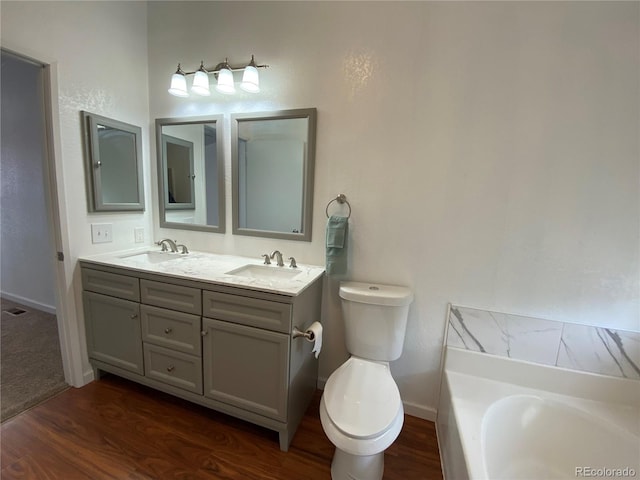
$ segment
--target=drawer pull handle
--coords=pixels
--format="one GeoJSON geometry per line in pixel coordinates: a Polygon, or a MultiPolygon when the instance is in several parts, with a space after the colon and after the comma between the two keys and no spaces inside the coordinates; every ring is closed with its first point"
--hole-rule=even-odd
{"type": "Polygon", "coordinates": [[[175,366],[173,365],[171,365],[166,368],[167,372],[171,373],[175,368],[175,366]]]}
{"type": "Polygon", "coordinates": [[[170,327],[166,327],[168,328],[165,328],[164,332],[165,334],[169,334],[172,333],[172,328],[170,327]]]}

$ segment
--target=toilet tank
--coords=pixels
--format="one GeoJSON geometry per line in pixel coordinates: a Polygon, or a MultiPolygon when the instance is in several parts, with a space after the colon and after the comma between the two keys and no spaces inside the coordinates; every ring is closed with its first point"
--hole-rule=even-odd
{"type": "Polygon", "coordinates": [[[381,361],[393,361],[400,357],[403,349],[409,306],[413,299],[413,294],[407,287],[357,282],[341,282],[339,292],[341,299],[343,318],[345,325],[346,347],[350,354],[367,359],[381,361]]]}

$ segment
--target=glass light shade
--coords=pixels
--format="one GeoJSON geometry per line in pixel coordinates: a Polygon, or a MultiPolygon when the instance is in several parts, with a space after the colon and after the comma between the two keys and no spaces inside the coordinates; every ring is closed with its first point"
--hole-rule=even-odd
{"type": "Polygon", "coordinates": [[[218,73],[218,80],[216,90],[224,94],[231,94],[235,93],[235,89],[233,75],[232,71],[226,68],[222,68],[218,73]]]}
{"type": "Polygon", "coordinates": [[[209,79],[207,73],[203,71],[197,71],[195,74],[191,90],[194,93],[203,96],[210,96],[209,83],[209,79]]]}
{"type": "Polygon", "coordinates": [[[172,95],[180,97],[188,97],[187,85],[186,78],[183,74],[178,73],[174,73],[171,78],[171,83],[168,92],[172,95]]]}
{"type": "Polygon", "coordinates": [[[257,68],[249,64],[244,70],[242,82],[240,88],[245,91],[252,93],[257,93],[260,91],[259,84],[259,76],[257,68]]]}

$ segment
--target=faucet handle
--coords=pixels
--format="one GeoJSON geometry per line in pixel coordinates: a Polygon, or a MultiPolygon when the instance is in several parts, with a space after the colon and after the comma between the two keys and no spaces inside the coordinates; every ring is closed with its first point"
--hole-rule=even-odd
{"type": "Polygon", "coordinates": [[[289,267],[292,268],[297,268],[297,265],[296,261],[294,257],[289,257],[290,264],[289,267]]]}
{"type": "Polygon", "coordinates": [[[264,257],[264,264],[266,265],[270,265],[271,263],[269,254],[263,254],[262,257],[264,257]]]}
{"type": "Polygon", "coordinates": [[[181,254],[188,254],[189,252],[189,251],[186,245],[182,244],[177,244],[176,248],[181,249],[181,254]]]}
{"type": "Polygon", "coordinates": [[[161,251],[164,252],[168,251],[168,249],[166,245],[163,241],[160,241],[156,242],[156,245],[161,246],[161,251]]]}

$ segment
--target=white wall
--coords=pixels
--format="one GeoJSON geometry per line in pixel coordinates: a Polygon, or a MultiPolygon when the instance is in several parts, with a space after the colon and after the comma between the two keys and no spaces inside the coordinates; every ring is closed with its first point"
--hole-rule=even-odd
{"type": "MultiPolygon", "coordinates": [[[[604,2],[255,2],[150,2],[149,7],[149,89],[151,118],[310,107],[318,109],[313,241],[307,243],[182,231],[155,230],[157,238],[170,235],[196,249],[255,256],[275,247],[305,263],[324,264],[325,204],[339,193],[345,193],[352,206],[348,278],[407,285],[415,291],[403,357],[392,366],[404,400],[425,415],[436,403],[439,361],[447,302],[558,320],[640,330],[639,295],[640,202],[639,193],[639,3],[604,2]],[[231,63],[247,62],[252,54],[272,68],[261,71],[261,94],[180,99],[167,95],[169,79],[179,61],[187,69],[196,69],[200,60],[213,65],[228,56],[231,63]]],[[[327,377],[346,357],[337,293],[337,278],[326,283],[324,324],[327,337],[321,358],[321,375],[327,377]]],[[[231,230],[230,146],[226,143],[227,233],[231,230]]]]}
{"type": "MultiPolygon", "coordinates": [[[[194,249],[254,256],[276,248],[304,263],[324,263],[324,206],[339,193],[345,193],[352,205],[349,278],[408,285],[415,291],[403,357],[392,365],[404,400],[420,415],[434,407],[446,302],[553,319],[640,330],[639,296],[640,228],[639,145],[639,4],[610,2],[434,2],[99,2],[1,2],[2,46],[55,65],[57,163],[69,276],[63,291],[76,305],[77,348],[84,348],[77,256],[133,246],[133,227],[153,225],[154,239],[170,236],[194,249]],[[155,118],[316,106],[318,115],[313,239],[311,243],[231,236],[230,144],[225,142],[227,235],[158,228],[155,147],[149,126],[155,118]],[[143,127],[143,149],[147,213],[87,214],[79,111],[83,109],[143,127]],[[179,61],[187,70],[228,57],[231,63],[247,62],[252,54],[272,68],[261,71],[261,94],[184,100],[167,95],[169,77],[179,61]],[[93,222],[114,223],[114,243],[91,245],[89,225],[93,222]]],[[[339,277],[325,283],[324,319],[326,338],[321,359],[321,375],[326,377],[347,357],[336,291],[339,277]]]]}
{"type": "MultiPolygon", "coordinates": [[[[80,111],[84,110],[142,127],[143,138],[149,139],[149,120],[148,101],[146,4],[139,2],[26,2],[2,1],[0,5],[2,46],[52,65],[54,76],[54,120],[56,167],[63,225],[62,237],[67,250],[65,264],[66,284],[60,287],[70,308],[65,317],[70,332],[69,347],[76,353],[74,358],[82,358],[82,366],[71,381],[78,384],[90,377],[90,368],[86,357],[79,271],[76,259],[82,255],[134,247],[134,226],[146,227],[147,238],[151,235],[151,210],[141,213],[113,213],[89,214],[87,210],[80,111]],[[113,223],[113,243],[95,245],[91,244],[90,223],[113,223]]],[[[152,204],[148,140],[143,143],[143,165],[145,180],[146,205],[152,204]]]]}
{"type": "Polygon", "coordinates": [[[54,290],[53,252],[45,196],[45,184],[44,165],[46,154],[46,144],[43,102],[42,67],[18,59],[12,55],[2,54],[2,88],[1,113],[2,137],[1,141],[0,198],[1,268],[0,281],[2,296],[31,307],[54,313],[56,302],[54,290]]]}

